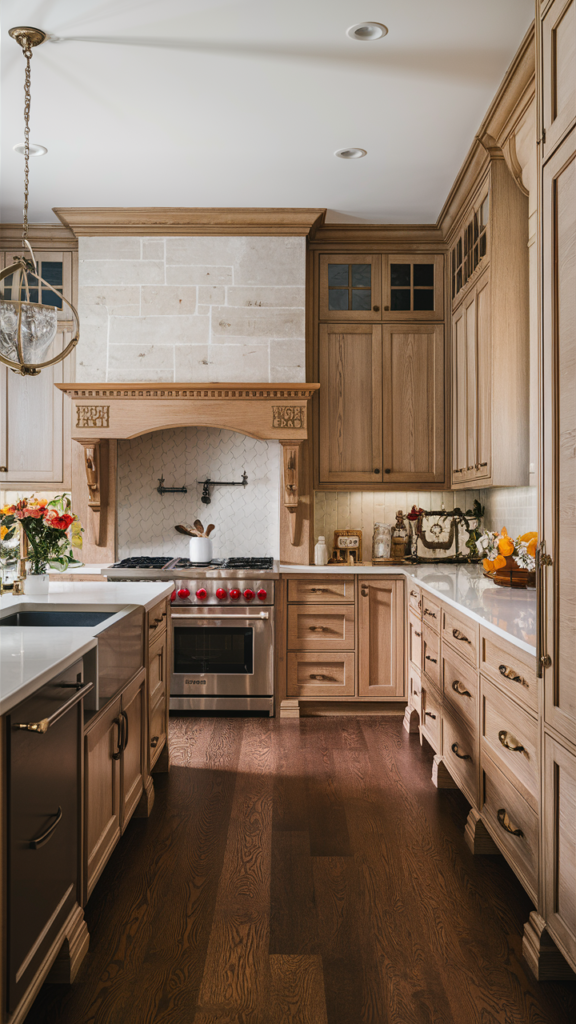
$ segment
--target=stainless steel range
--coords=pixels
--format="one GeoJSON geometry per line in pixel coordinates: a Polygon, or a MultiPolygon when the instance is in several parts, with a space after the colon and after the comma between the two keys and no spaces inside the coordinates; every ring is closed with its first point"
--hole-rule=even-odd
{"type": "Polygon", "coordinates": [[[172,652],[170,710],[227,711],[274,711],[274,580],[278,578],[278,565],[270,558],[234,558],[214,561],[198,567],[186,559],[152,558],[143,557],[126,559],[106,570],[110,581],[143,581],[174,580],[174,590],[171,596],[172,652]]]}

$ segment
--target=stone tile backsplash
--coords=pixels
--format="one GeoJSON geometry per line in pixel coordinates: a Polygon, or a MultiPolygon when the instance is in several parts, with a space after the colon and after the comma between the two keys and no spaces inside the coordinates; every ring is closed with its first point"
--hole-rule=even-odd
{"type": "Polygon", "coordinates": [[[76,379],[89,382],[120,381],[292,381],[305,381],[305,239],[298,237],[201,237],[151,238],[96,237],[79,239],[79,307],[82,329],[76,360],[76,379]]]}
{"type": "Polygon", "coordinates": [[[279,557],[279,506],[280,446],[278,442],[258,440],[229,430],[199,427],[188,427],[160,431],[118,442],[118,558],[141,554],[189,557],[188,537],[174,531],[176,523],[190,524],[199,517],[204,526],[214,522],[216,529],[212,535],[215,558],[238,555],[279,557]],[[248,476],[247,487],[214,487],[210,489],[211,505],[201,503],[202,486],[197,483],[207,477],[223,481],[240,481],[244,470],[248,476]],[[163,475],[165,486],[187,486],[187,494],[157,494],[158,481],[163,475]]]}

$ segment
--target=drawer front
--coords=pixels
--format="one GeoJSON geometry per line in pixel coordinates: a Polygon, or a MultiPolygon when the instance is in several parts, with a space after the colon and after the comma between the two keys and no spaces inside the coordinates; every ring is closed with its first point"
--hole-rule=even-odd
{"type": "Polygon", "coordinates": [[[538,866],[538,817],[520,795],[511,783],[488,758],[484,758],[482,763],[484,783],[484,799],[481,815],[501,851],[534,901],[536,897],[538,866]]]}
{"type": "Polygon", "coordinates": [[[465,661],[443,644],[441,665],[442,687],[444,696],[447,701],[467,722],[473,729],[477,730],[478,712],[478,672],[465,661]]]}
{"type": "Polygon", "coordinates": [[[422,668],[426,675],[439,687],[440,685],[440,657],[439,652],[440,646],[439,637],[423,624],[422,635],[422,668]]]}
{"type": "Polygon", "coordinates": [[[408,690],[409,694],[410,706],[416,710],[421,718],[422,712],[422,698],[421,694],[422,686],[420,673],[410,666],[409,671],[408,690]]]}
{"type": "Polygon", "coordinates": [[[521,709],[495,686],[483,679],[482,684],[482,703],[481,726],[482,757],[486,752],[492,760],[515,786],[534,811],[538,811],[539,768],[538,763],[538,728],[537,721],[521,709]]]}
{"type": "Polygon", "coordinates": [[[440,703],[437,701],[424,680],[421,690],[421,728],[424,735],[428,740],[437,754],[440,750],[441,730],[441,714],[440,703]]]}
{"type": "Polygon", "coordinates": [[[148,658],[148,688],[150,705],[152,705],[158,700],[160,693],[165,692],[166,688],[168,667],[166,663],[167,657],[167,639],[165,634],[161,634],[149,647],[148,658]]]}
{"type": "Polygon", "coordinates": [[[422,593],[420,589],[412,584],[408,583],[408,606],[420,619],[422,614],[422,593]]]}
{"type": "Polygon", "coordinates": [[[442,738],[442,756],[450,773],[473,805],[478,807],[478,745],[474,737],[474,732],[460,720],[447,712],[445,707],[443,715],[442,738]]]}
{"type": "Polygon", "coordinates": [[[288,607],[288,648],[294,650],[315,650],[319,651],[342,650],[353,650],[355,646],[355,612],[354,605],[325,607],[314,605],[293,605],[288,607]]]}
{"type": "Polygon", "coordinates": [[[148,740],[150,753],[149,758],[150,768],[154,764],[165,744],[167,731],[167,710],[165,693],[164,693],[150,711],[149,728],[149,736],[148,740]]]}
{"type": "Polygon", "coordinates": [[[447,608],[443,608],[441,616],[442,630],[442,639],[475,667],[478,663],[479,631],[478,624],[469,619],[460,616],[447,608]]]}
{"type": "Polygon", "coordinates": [[[329,697],[355,696],[355,657],[353,652],[339,654],[291,653],[287,654],[287,695],[291,697],[310,696],[329,697]]]}
{"type": "Polygon", "coordinates": [[[150,610],[148,614],[148,633],[149,643],[155,642],[158,637],[165,631],[167,619],[166,600],[162,599],[159,603],[150,610]]]}
{"type": "Polygon", "coordinates": [[[409,661],[413,667],[420,671],[422,666],[422,624],[420,618],[410,611],[408,617],[408,645],[409,661]]]}
{"type": "Polygon", "coordinates": [[[313,580],[288,580],[288,602],[325,603],[350,603],[354,601],[354,577],[350,577],[347,581],[333,581],[328,578],[313,580]]]}
{"type": "Polygon", "coordinates": [[[424,592],[422,595],[422,612],[423,622],[432,629],[438,632],[440,631],[441,617],[441,605],[424,592]]]}
{"type": "Polygon", "coordinates": [[[538,692],[535,659],[491,632],[480,630],[480,670],[483,675],[495,682],[515,700],[537,714],[538,709],[538,692]]]}

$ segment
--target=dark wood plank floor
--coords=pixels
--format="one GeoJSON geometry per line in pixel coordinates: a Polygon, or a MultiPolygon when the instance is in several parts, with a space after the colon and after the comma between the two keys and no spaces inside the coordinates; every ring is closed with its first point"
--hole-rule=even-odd
{"type": "Polygon", "coordinates": [[[533,907],[502,857],[472,857],[462,839],[468,806],[459,791],[437,791],[430,782],[432,751],[404,732],[400,718],[199,719],[181,717],[171,721],[173,766],[170,776],[156,776],[156,804],[150,819],[132,821],[85,910],[92,946],[73,987],[44,986],[28,1017],[29,1024],[322,1024],[575,1024],[576,986],[569,983],[535,983],[521,957],[522,927],[533,907]]]}

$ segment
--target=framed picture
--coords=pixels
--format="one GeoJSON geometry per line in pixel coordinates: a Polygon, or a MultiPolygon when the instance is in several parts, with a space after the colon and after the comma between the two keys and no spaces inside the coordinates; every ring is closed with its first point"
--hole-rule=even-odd
{"type": "Polygon", "coordinates": [[[362,562],[362,530],[334,530],[334,549],[339,552],[343,560],[347,560],[349,551],[352,551],[356,562],[358,563],[362,562]]]}

